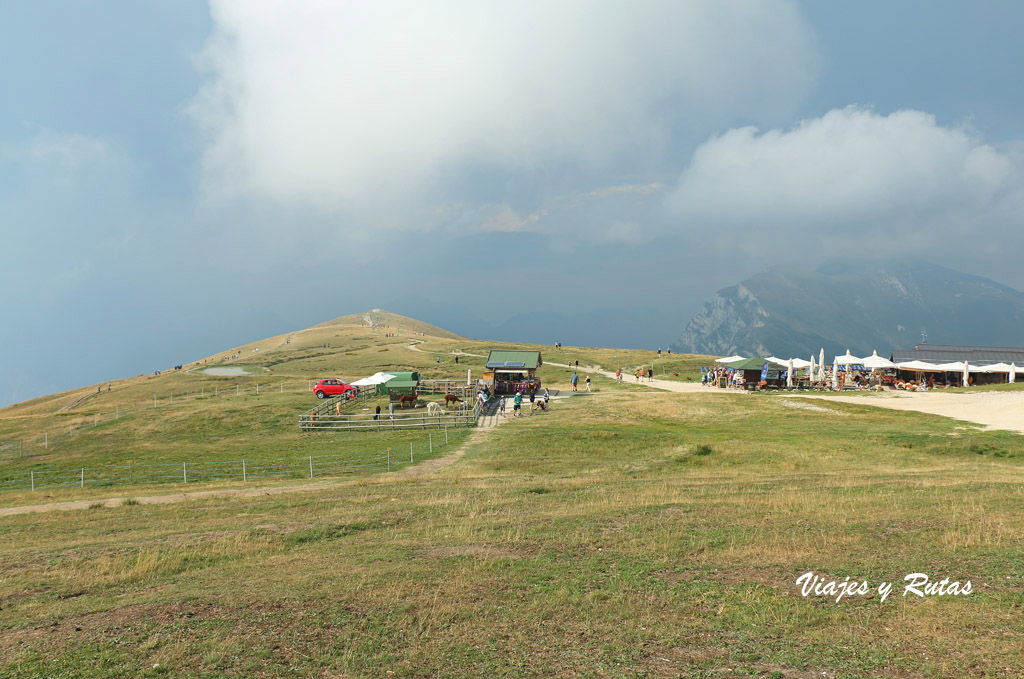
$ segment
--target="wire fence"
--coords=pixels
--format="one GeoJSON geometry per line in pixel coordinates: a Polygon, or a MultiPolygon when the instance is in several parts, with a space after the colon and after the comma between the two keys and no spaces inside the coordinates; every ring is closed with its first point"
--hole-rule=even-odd
{"type": "MultiPolygon", "coordinates": [[[[275,393],[311,391],[314,381],[305,380],[290,382],[257,383],[249,385],[236,384],[204,386],[178,393],[168,392],[153,395],[151,399],[116,405],[113,410],[85,415],[72,415],[66,424],[44,430],[30,438],[14,440],[0,441],[0,460],[37,455],[71,439],[82,432],[127,416],[153,410],[164,406],[207,398],[217,398],[247,395],[265,395],[275,393]]],[[[88,394],[79,400],[83,405],[92,394],[88,394]]],[[[359,393],[361,397],[370,395],[368,391],[359,393]]]]}
{"type": "Polygon", "coordinates": [[[426,438],[402,446],[384,449],[374,452],[353,452],[331,455],[270,459],[222,461],[202,461],[156,464],[129,464],[73,469],[37,469],[0,476],[0,492],[27,491],[61,488],[86,488],[156,484],[187,484],[217,481],[249,481],[261,479],[290,478],[312,479],[358,473],[391,471],[409,465],[449,445],[449,431],[428,433],[426,438]]]}

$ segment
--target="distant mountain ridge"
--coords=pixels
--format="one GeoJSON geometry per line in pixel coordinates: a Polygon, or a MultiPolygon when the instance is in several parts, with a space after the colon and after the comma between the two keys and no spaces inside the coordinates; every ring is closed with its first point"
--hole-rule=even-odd
{"type": "Polygon", "coordinates": [[[824,347],[827,354],[842,353],[849,349],[856,355],[910,348],[922,341],[922,332],[927,332],[927,339],[935,343],[1021,346],[1024,342],[1024,294],[994,281],[936,265],[895,262],[832,262],[814,271],[774,267],[715,294],[689,322],[673,349],[693,353],[808,356],[824,347]]]}

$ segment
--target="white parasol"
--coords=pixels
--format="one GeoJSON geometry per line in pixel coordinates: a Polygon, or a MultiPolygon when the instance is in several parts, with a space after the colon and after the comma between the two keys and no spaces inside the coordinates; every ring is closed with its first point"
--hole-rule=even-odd
{"type": "Polygon", "coordinates": [[[877,355],[877,351],[873,351],[872,355],[861,360],[861,363],[868,369],[874,370],[886,368],[893,368],[896,364],[889,360],[877,355]]]}
{"type": "Polygon", "coordinates": [[[788,369],[787,373],[786,384],[787,388],[793,388],[793,377],[794,363],[793,359],[789,359],[788,364],[788,369]]]}
{"type": "Polygon", "coordinates": [[[853,365],[862,363],[863,359],[853,356],[848,349],[845,355],[835,357],[834,364],[845,366],[853,365]]]}
{"type": "Polygon", "coordinates": [[[1010,366],[1010,370],[1008,376],[1008,383],[1015,383],[1016,371],[1015,362],[1011,362],[1010,366]]]}
{"type": "Polygon", "coordinates": [[[832,386],[833,390],[839,390],[838,377],[838,365],[834,360],[833,367],[832,382],[832,386]]]}

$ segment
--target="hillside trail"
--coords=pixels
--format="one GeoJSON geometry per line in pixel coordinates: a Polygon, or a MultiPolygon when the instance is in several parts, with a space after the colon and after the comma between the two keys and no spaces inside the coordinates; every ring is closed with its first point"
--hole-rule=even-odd
{"type": "Polygon", "coordinates": [[[92,398],[100,394],[99,390],[95,392],[90,391],[85,394],[64,405],[56,410],[55,412],[66,412],[72,410],[92,398]]]}
{"type": "MultiPolygon", "coordinates": [[[[728,390],[717,390],[697,384],[672,381],[656,378],[652,380],[643,378],[640,382],[636,382],[634,374],[623,372],[622,378],[624,383],[638,384],[654,388],[677,393],[723,393],[728,390]]],[[[575,372],[599,374],[615,380],[615,372],[605,370],[598,366],[590,365],[572,366],[572,367],[559,364],[545,363],[546,366],[560,368],[570,373],[575,372]]],[[[565,380],[568,384],[568,375],[565,380]]],[[[729,393],[738,393],[733,390],[729,393]]],[[[580,390],[585,388],[581,385],[580,390]]]]}
{"type": "MultiPolygon", "coordinates": [[[[433,353],[431,352],[427,352],[419,348],[418,345],[424,343],[424,340],[410,340],[410,343],[405,347],[409,350],[421,353],[433,353]]],[[[486,358],[483,355],[454,350],[447,353],[450,355],[486,358]]]]}

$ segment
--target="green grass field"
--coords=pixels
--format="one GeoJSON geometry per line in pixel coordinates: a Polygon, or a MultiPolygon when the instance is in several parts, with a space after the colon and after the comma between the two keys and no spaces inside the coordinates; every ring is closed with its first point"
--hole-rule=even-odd
{"type": "MultiPolygon", "coordinates": [[[[785,398],[714,393],[651,393],[605,382],[596,393],[556,402],[548,414],[516,420],[458,442],[465,454],[449,465],[339,479],[320,489],[266,496],[234,496],[0,517],[0,675],[14,677],[388,677],[993,677],[1024,676],[1024,558],[1024,438],[931,416],[828,401],[807,407],[785,398]],[[828,578],[895,582],[892,596],[803,597],[795,579],[809,570],[828,578]],[[916,572],[973,583],[968,596],[903,597],[902,578],[916,572]]],[[[215,453],[208,440],[222,426],[228,452],[315,446],[273,413],[303,405],[307,396],[287,393],[272,400],[226,400],[214,407],[240,410],[215,416],[199,401],[172,417],[155,419],[139,441],[154,456],[215,453]]],[[[96,441],[65,453],[102,461],[115,455],[96,441]]],[[[472,354],[473,342],[424,338],[437,353],[451,341],[472,354]]],[[[393,356],[432,361],[398,345],[393,356]]],[[[22,494],[0,500],[6,507],[32,500],[22,494]]],[[[118,438],[142,423],[116,422],[118,438]]],[[[607,361],[597,349],[587,362],[607,361]]]]}

